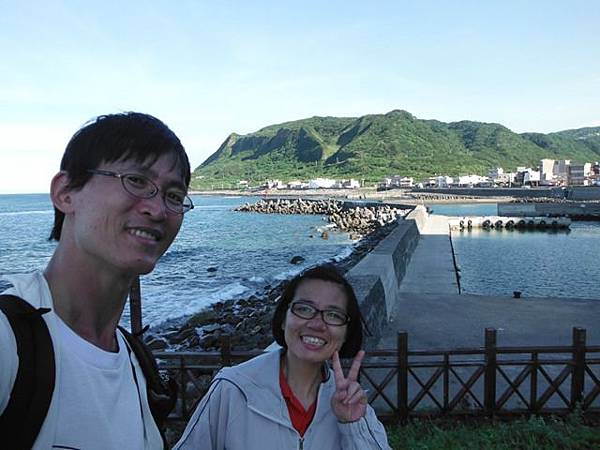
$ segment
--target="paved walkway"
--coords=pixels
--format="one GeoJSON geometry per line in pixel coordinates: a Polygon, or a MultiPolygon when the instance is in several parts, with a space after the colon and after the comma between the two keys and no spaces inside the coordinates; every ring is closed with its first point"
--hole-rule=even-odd
{"type": "Polygon", "coordinates": [[[498,328],[498,345],[570,345],[573,326],[587,328],[587,341],[589,345],[600,345],[600,300],[583,300],[575,298],[537,298],[525,297],[517,300],[510,297],[467,295],[459,295],[446,216],[430,215],[422,228],[419,242],[412,256],[401,284],[389,322],[384,330],[378,348],[395,347],[397,331],[405,330],[409,333],[409,349],[444,349],[458,347],[478,347],[483,345],[484,331],[486,327],[498,328]]]}
{"type": "Polygon", "coordinates": [[[455,294],[459,292],[453,260],[447,217],[445,216],[430,215],[424,227],[420,232],[421,236],[409,263],[404,277],[399,288],[401,295],[407,293],[436,294],[455,294]]]}

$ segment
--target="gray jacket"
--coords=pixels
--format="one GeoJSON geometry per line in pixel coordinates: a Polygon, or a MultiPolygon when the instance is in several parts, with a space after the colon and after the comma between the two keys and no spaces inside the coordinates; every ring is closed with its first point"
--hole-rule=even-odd
{"type": "Polygon", "coordinates": [[[199,404],[175,449],[252,450],[389,450],[385,429],[378,420],[372,408],[368,406],[366,415],[356,422],[344,424],[338,422],[330,407],[330,399],[336,389],[332,370],[327,381],[322,383],[319,389],[315,416],[302,439],[291,423],[286,403],[280,391],[279,378],[280,351],[268,352],[237,366],[222,369],[214,379],[208,392],[199,404]]]}

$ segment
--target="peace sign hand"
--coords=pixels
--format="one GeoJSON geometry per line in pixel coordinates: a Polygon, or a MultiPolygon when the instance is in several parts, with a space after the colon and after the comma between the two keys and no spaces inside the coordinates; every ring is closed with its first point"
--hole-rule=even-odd
{"type": "Polygon", "coordinates": [[[368,402],[367,394],[357,381],[359,370],[365,353],[362,349],[355,357],[352,363],[347,377],[344,376],[341,365],[338,351],[333,353],[332,360],[336,390],[331,400],[331,407],[339,422],[353,422],[359,419],[365,415],[368,402]]]}

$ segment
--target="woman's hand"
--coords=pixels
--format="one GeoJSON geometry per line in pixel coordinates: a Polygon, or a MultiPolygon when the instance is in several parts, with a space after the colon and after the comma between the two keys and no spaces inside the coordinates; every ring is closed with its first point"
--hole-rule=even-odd
{"type": "Polygon", "coordinates": [[[365,415],[368,402],[367,394],[357,381],[359,371],[365,352],[362,350],[357,353],[352,363],[347,377],[344,376],[342,369],[338,351],[334,352],[332,359],[336,389],[331,401],[331,407],[339,422],[353,422],[359,419],[365,415]]]}

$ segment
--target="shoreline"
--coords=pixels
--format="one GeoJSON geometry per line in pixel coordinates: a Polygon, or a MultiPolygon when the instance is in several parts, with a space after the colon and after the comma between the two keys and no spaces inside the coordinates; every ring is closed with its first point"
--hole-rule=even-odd
{"type": "MultiPolygon", "coordinates": [[[[262,290],[248,296],[236,297],[210,304],[192,315],[166,321],[150,330],[143,338],[153,351],[220,351],[222,337],[229,336],[232,350],[246,351],[263,349],[272,343],[271,320],[277,301],[288,279],[265,285],[262,290]]],[[[332,258],[321,262],[321,264],[332,264],[344,275],[396,227],[397,221],[379,227],[365,235],[352,246],[350,254],[340,259],[332,258]]]]}
{"type": "Polygon", "coordinates": [[[479,196],[452,194],[447,194],[420,192],[414,193],[408,190],[399,189],[383,191],[367,188],[358,189],[317,189],[295,190],[274,190],[276,189],[253,191],[223,190],[201,191],[191,191],[189,195],[210,196],[243,197],[283,198],[324,199],[332,198],[333,199],[353,201],[369,200],[384,203],[402,203],[408,205],[430,204],[477,203],[486,203],[509,202],[517,198],[510,196],[479,196]]]}

